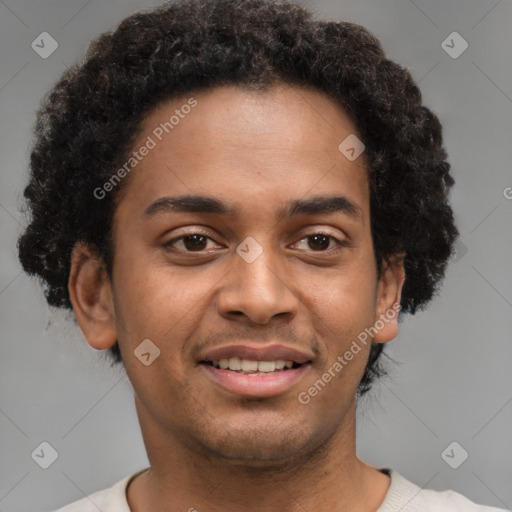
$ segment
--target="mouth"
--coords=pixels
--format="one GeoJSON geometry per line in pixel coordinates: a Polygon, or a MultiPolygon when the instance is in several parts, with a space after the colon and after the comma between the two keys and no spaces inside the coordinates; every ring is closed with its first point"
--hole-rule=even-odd
{"type": "Polygon", "coordinates": [[[216,387],[233,394],[248,397],[269,397],[289,392],[310,371],[312,361],[301,355],[294,357],[300,361],[289,359],[262,359],[263,354],[255,354],[256,358],[240,357],[228,357],[217,359],[206,359],[199,361],[199,365],[216,387]]]}
{"type": "MultiPolygon", "coordinates": [[[[243,375],[268,375],[286,371],[296,369],[303,365],[291,360],[283,360],[261,361],[235,357],[227,359],[223,359],[211,361],[201,361],[200,364],[204,364],[219,369],[226,370],[243,375]]],[[[310,361],[308,361],[302,364],[310,364],[310,361]]]]}

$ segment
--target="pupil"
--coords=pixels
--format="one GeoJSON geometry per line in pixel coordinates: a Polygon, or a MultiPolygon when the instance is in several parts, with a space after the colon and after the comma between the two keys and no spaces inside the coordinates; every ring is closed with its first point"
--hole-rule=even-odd
{"type": "Polygon", "coordinates": [[[204,244],[206,237],[202,235],[189,235],[184,238],[184,244],[185,246],[188,250],[201,249],[201,244],[204,244]],[[193,243],[187,243],[191,241],[193,243]]]}
{"type": "Polygon", "coordinates": [[[328,248],[329,244],[329,237],[325,235],[314,235],[310,237],[309,236],[310,240],[309,246],[313,249],[315,249],[314,244],[320,241],[320,247],[316,246],[316,249],[321,248],[319,249],[324,249],[328,248]],[[311,239],[315,240],[314,241],[313,246],[311,243],[311,239]]]}

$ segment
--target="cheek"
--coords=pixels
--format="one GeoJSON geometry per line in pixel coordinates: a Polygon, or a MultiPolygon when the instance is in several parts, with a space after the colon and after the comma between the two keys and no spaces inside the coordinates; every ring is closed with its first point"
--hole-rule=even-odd
{"type": "Polygon", "coordinates": [[[126,259],[119,263],[115,277],[116,317],[126,329],[123,341],[131,345],[140,343],[145,338],[151,339],[159,346],[166,346],[170,339],[181,339],[187,336],[187,331],[192,319],[201,314],[201,301],[215,282],[214,274],[210,283],[209,274],[196,272],[186,269],[172,268],[164,262],[152,262],[146,257],[138,261],[126,259]],[[127,333],[129,340],[125,340],[127,333]]]}
{"type": "Polygon", "coordinates": [[[118,266],[118,276],[116,290],[116,317],[122,325],[118,331],[118,338],[127,373],[142,402],[150,407],[154,400],[154,389],[161,389],[164,397],[159,406],[172,410],[183,405],[178,397],[188,393],[186,374],[187,369],[182,357],[187,339],[200,324],[202,314],[201,307],[201,299],[207,291],[207,285],[204,278],[191,278],[174,268],[142,262],[135,267],[130,261],[118,266]],[[157,358],[147,366],[134,356],[134,351],[147,338],[160,350],[157,358]],[[136,273],[129,270],[137,267],[136,273]]]}
{"type": "MultiPolygon", "coordinates": [[[[322,364],[330,364],[349,350],[354,340],[358,340],[358,336],[373,325],[376,301],[376,272],[372,269],[373,261],[361,258],[335,271],[323,273],[317,271],[316,276],[308,276],[300,281],[301,288],[305,291],[301,299],[315,331],[323,341],[326,355],[322,364]]],[[[369,339],[367,344],[358,342],[360,349],[357,356],[352,359],[350,366],[364,367],[365,359],[370,347],[369,339]]]]}
{"type": "Polygon", "coordinates": [[[330,325],[341,327],[345,326],[349,331],[353,327],[365,327],[372,321],[376,303],[376,273],[370,270],[367,265],[347,265],[335,270],[331,269],[327,272],[315,272],[315,275],[309,275],[301,278],[301,288],[304,294],[304,302],[306,306],[313,309],[330,325]]]}

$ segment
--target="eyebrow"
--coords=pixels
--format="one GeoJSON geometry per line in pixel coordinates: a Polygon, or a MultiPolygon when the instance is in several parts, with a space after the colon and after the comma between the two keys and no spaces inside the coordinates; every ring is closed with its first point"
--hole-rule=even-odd
{"type": "MultiPolygon", "coordinates": [[[[143,217],[151,217],[159,213],[177,212],[222,215],[233,217],[241,213],[239,208],[229,205],[215,197],[200,195],[182,195],[178,196],[168,196],[159,198],[149,205],[144,212],[143,217]]],[[[316,196],[305,199],[297,199],[290,202],[277,214],[279,219],[289,216],[337,213],[342,213],[354,219],[363,219],[362,209],[356,204],[343,195],[335,196],[316,196]]]]}

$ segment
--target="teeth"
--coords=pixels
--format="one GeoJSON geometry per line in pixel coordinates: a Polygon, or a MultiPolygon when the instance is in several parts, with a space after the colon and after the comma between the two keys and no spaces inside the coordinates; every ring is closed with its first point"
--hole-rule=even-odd
{"type": "Polygon", "coordinates": [[[241,360],[238,358],[230,358],[228,361],[228,368],[231,370],[240,370],[242,369],[241,360]]]}
{"type": "Polygon", "coordinates": [[[259,372],[268,373],[273,372],[276,370],[281,370],[285,368],[292,368],[293,364],[293,361],[276,360],[277,361],[257,361],[245,359],[241,359],[237,357],[212,361],[214,366],[223,369],[227,369],[237,371],[241,370],[247,372],[259,372]]]}
{"type": "Polygon", "coordinates": [[[245,359],[242,359],[241,364],[241,366],[242,370],[247,371],[257,371],[258,369],[258,361],[254,361],[245,359]]]}
{"type": "Polygon", "coordinates": [[[273,372],[275,369],[275,362],[273,361],[259,361],[257,365],[257,367],[258,371],[263,372],[273,372]]]}

